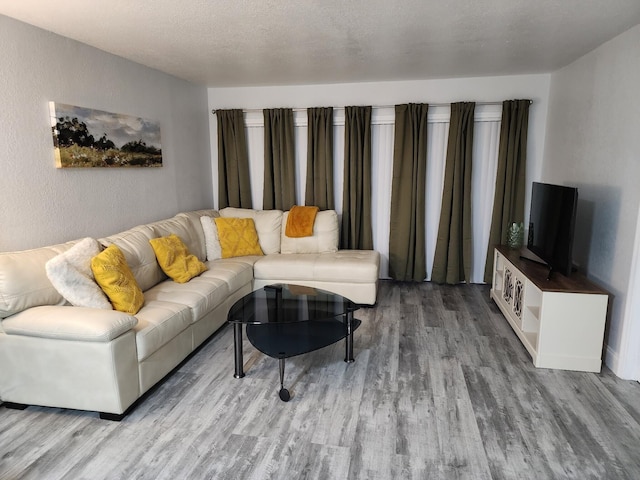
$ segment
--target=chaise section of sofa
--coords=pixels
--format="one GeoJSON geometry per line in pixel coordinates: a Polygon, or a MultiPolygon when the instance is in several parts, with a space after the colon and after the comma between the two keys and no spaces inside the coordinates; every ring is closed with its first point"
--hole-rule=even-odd
{"type": "Polygon", "coordinates": [[[262,288],[266,285],[277,283],[284,283],[295,284],[317,288],[337,293],[359,304],[372,305],[376,302],[377,285],[379,272],[379,255],[377,251],[354,250],[341,250],[333,253],[310,253],[269,255],[258,260],[254,265],[254,289],[262,288]]]}
{"type": "Polygon", "coordinates": [[[379,252],[372,250],[339,250],[339,225],[337,213],[333,210],[321,211],[317,213],[313,227],[313,234],[307,237],[294,238],[286,236],[286,228],[289,212],[251,210],[253,209],[225,208],[220,211],[221,217],[232,217],[253,218],[256,223],[256,229],[265,256],[256,257],[253,266],[253,290],[258,289],[270,284],[279,283],[297,284],[327,290],[341,295],[359,304],[372,305],[376,302],[380,260],[379,252]]]}

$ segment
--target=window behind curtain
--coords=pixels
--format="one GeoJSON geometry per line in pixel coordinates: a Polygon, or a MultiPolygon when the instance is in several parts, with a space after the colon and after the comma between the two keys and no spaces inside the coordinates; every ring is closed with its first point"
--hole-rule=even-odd
{"type": "MultiPolygon", "coordinates": [[[[472,196],[473,262],[470,281],[480,283],[483,279],[495,184],[501,113],[501,105],[476,105],[474,144],[474,160],[472,182],[472,196]]],[[[393,163],[394,121],[394,108],[374,108],[372,115],[372,221],[374,248],[381,253],[380,274],[382,278],[388,277],[389,222],[393,163]]],[[[430,106],[428,120],[426,199],[426,245],[427,279],[430,279],[440,214],[446,155],[450,110],[448,106],[430,106]]],[[[253,205],[255,209],[262,209],[264,129],[261,111],[250,111],[245,115],[253,205]]],[[[294,111],[296,153],[296,184],[297,204],[304,205],[307,152],[307,116],[305,110],[294,111]]],[[[344,159],[344,108],[334,108],[334,186],[336,211],[341,215],[344,159]]]]}

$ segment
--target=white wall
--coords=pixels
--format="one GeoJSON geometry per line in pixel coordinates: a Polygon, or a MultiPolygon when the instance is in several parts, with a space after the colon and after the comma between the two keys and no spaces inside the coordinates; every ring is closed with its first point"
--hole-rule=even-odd
{"type": "Polygon", "coordinates": [[[212,207],[211,172],[206,89],[85,45],[5,17],[0,16],[0,150],[0,251],[16,250],[51,244],[86,236],[98,237],[118,232],[138,224],[171,216],[179,211],[212,207]],[[53,101],[130,115],[160,121],[164,166],[153,169],[55,169],[48,101],[53,101]]]}
{"type": "MultiPolygon", "coordinates": [[[[578,218],[574,254],[587,273],[615,295],[608,332],[606,363],[618,375],[629,378],[626,372],[630,367],[626,345],[625,331],[632,331],[633,322],[640,322],[639,318],[625,317],[625,305],[628,285],[639,272],[632,272],[630,267],[636,241],[636,226],[640,201],[640,96],[637,91],[640,84],[640,26],[636,26],[552,75],[547,128],[547,140],[542,174],[543,180],[579,187],[578,218]]],[[[629,347],[637,351],[638,343],[629,347]]]]}

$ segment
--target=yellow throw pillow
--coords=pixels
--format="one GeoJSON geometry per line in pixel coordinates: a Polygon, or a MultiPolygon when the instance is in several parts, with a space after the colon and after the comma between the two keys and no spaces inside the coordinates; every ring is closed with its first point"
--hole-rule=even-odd
{"type": "Polygon", "coordinates": [[[131,271],[121,250],[116,245],[111,245],[91,259],[91,268],[96,281],[107,296],[115,309],[133,315],[137,313],[144,303],[144,296],[131,271]]]}
{"type": "Polygon", "coordinates": [[[260,245],[253,218],[241,218],[221,217],[214,219],[218,230],[218,234],[222,252],[222,258],[226,258],[253,255],[263,255],[260,245]]]}
{"type": "Polygon", "coordinates": [[[167,276],[178,283],[185,283],[207,270],[207,266],[194,255],[189,253],[187,248],[179,236],[171,234],[168,236],[157,238],[150,240],[151,245],[155,253],[158,263],[167,276]]]}

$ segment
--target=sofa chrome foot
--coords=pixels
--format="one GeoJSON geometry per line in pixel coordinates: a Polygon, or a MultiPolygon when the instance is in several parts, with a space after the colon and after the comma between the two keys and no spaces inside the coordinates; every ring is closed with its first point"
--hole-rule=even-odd
{"type": "Polygon", "coordinates": [[[2,405],[7,408],[17,410],[23,410],[27,408],[28,406],[29,405],[25,404],[10,402],[4,402],[2,405]]]}
{"type": "Polygon", "coordinates": [[[105,420],[115,421],[119,422],[120,421],[126,416],[126,412],[122,414],[117,414],[101,412],[99,414],[100,419],[105,420]]]}

